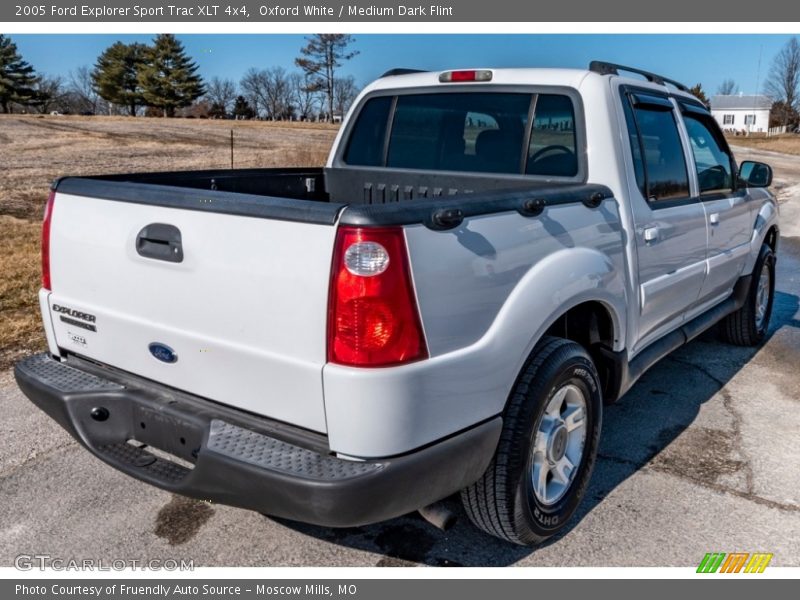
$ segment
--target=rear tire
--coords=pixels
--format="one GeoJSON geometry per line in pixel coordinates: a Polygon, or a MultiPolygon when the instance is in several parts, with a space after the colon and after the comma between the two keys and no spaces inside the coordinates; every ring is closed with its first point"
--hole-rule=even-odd
{"type": "Polygon", "coordinates": [[[729,315],[721,322],[720,327],[721,338],[728,343],[741,346],[755,346],[760,344],[766,336],[773,306],[775,279],[775,256],[769,245],[763,244],[753,270],[749,289],[744,305],[737,311],[729,315]]]}
{"type": "Polygon", "coordinates": [[[591,357],[581,345],[565,339],[545,336],[536,347],[513,388],[504,415],[503,429],[494,458],[481,479],[461,492],[462,503],[471,521],[480,529],[496,537],[522,545],[537,545],[564,528],[582,500],[595,462],[601,429],[602,397],[600,381],[591,357]]]}

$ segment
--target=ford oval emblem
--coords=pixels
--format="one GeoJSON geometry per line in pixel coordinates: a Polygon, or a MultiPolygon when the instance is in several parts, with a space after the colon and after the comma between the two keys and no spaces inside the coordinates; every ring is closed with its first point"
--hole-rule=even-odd
{"type": "Polygon", "coordinates": [[[165,344],[154,342],[149,345],[149,350],[153,357],[162,362],[167,363],[175,363],[178,359],[178,357],[174,350],[165,344]]]}

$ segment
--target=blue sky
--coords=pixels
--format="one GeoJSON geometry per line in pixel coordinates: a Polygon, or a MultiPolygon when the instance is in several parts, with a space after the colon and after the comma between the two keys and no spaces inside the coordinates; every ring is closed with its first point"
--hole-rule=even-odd
{"type": "MultiPolygon", "coordinates": [[[[342,68],[341,73],[353,75],[362,86],[389,68],[401,66],[435,70],[472,66],[507,67],[544,66],[585,68],[593,58],[644,68],[678,80],[690,86],[700,82],[707,92],[714,93],[721,81],[731,76],[745,93],[755,93],[757,85],[760,90],[774,56],[790,35],[709,35],[557,34],[549,35],[381,34],[377,35],[357,35],[354,47],[361,53],[342,68]]],[[[281,65],[290,68],[304,41],[303,35],[257,34],[223,35],[179,35],[205,78],[217,76],[238,80],[248,68],[281,65]]],[[[26,60],[42,73],[67,75],[69,71],[83,65],[91,65],[102,50],[117,40],[149,42],[151,35],[133,35],[52,34],[48,35],[11,35],[26,60]]]]}

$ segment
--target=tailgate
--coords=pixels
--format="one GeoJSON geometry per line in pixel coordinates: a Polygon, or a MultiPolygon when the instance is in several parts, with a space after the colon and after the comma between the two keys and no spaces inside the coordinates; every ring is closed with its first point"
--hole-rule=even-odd
{"type": "Polygon", "coordinates": [[[320,432],[326,432],[321,373],[326,359],[326,311],[335,226],[107,200],[61,193],[55,197],[50,238],[52,292],[49,297],[56,342],[60,348],[209,399],[320,432]],[[179,231],[182,261],[166,260],[165,244],[179,231]]]}

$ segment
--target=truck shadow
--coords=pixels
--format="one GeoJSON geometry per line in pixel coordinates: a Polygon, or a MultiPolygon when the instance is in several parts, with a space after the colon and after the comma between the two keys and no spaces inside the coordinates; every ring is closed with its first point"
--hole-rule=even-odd
{"type": "MultiPolygon", "coordinates": [[[[470,524],[456,496],[446,499],[446,504],[457,516],[456,525],[446,532],[436,529],[415,513],[372,526],[337,530],[284,521],[287,527],[328,542],[381,555],[374,566],[415,566],[420,563],[432,566],[506,566],[539,552],[546,552],[552,565],[552,550],[558,551],[559,541],[604,501],[627,502],[624,497],[608,499],[613,491],[635,473],[643,469],[690,480],[694,484],[722,491],[728,486],[736,486],[737,477],[746,478],[749,465],[741,460],[735,423],[731,430],[708,429],[694,423],[703,404],[718,394],[722,394],[722,409],[730,414],[724,417],[729,422],[738,418],[730,404],[730,393],[725,386],[757,353],[759,361],[777,362],[781,373],[793,374],[800,356],[797,346],[785,344],[785,328],[800,328],[798,296],[776,290],[769,342],[761,348],[741,348],[719,343],[713,329],[674,353],[649,370],[629,393],[615,405],[606,408],[599,456],[584,501],[566,530],[537,549],[515,546],[481,533],[470,524]]],[[[647,519],[633,510],[631,519],[647,519]]]]}

